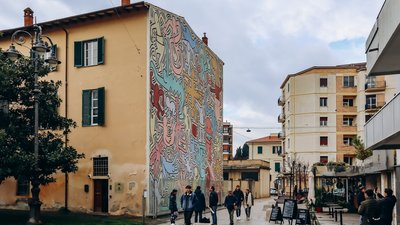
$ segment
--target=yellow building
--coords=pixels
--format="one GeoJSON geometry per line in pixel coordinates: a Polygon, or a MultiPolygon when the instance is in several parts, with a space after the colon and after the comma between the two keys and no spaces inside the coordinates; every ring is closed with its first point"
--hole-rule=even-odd
{"type": "MultiPolygon", "coordinates": [[[[59,92],[63,102],[59,110],[61,114],[76,121],[79,126],[68,136],[69,144],[87,156],[78,162],[79,169],[76,174],[69,174],[69,179],[65,179],[64,174],[56,174],[57,182],[41,188],[40,197],[43,209],[58,209],[67,203],[71,211],[142,215],[142,195],[146,197],[146,215],[153,215],[168,210],[168,195],[174,187],[180,191],[188,184],[205,188],[212,185],[218,190],[222,190],[222,97],[223,63],[207,45],[208,39],[204,36],[202,41],[192,30],[184,18],[144,2],[131,4],[123,0],[121,6],[41,23],[44,34],[50,37],[57,46],[57,56],[62,63],[48,77],[52,79],[61,80],[63,84],[59,92]]],[[[27,208],[26,199],[30,196],[29,192],[17,192],[17,182],[11,178],[0,184],[0,207],[5,208],[27,208]]],[[[9,47],[11,34],[19,29],[29,29],[33,20],[33,12],[28,8],[25,15],[25,27],[1,31],[0,46],[3,50],[9,47]]]]}

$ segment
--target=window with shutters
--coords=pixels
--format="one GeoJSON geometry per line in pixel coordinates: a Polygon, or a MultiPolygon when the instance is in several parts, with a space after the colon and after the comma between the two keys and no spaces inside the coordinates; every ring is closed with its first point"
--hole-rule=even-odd
{"type": "Polygon", "coordinates": [[[328,144],[328,137],[326,136],[320,136],[320,146],[327,146],[328,144]]]}
{"type": "Polygon", "coordinates": [[[320,78],[320,87],[327,87],[328,85],[328,79],[326,78],[320,78]]]}
{"type": "Polygon", "coordinates": [[[328,156],[320,156],[320,163],[328,163],[328,156]]]}
{"type": "Polygon", "coordinates": [[[263,147],[262,146],[258,146],[257,149],[258,154],[262,154],[263,152],[263,147]]]}
{"type": "Polygon", "coordinates": [[[19,196],[28,196],[29,194],[30,185],[29,184],[29,179],[27,177],[23,176],[19,176],[17,180],[17,188],[16,195],[19,196]]]}
{"type": "Polygon", "coordinates": [[[74,44],[74,63],[75,67],[93,66],[95,65],[104,64],[104,39],[102,36],[101,38],[91,39],[93,40],[80,41],[76,41],[74,44]]]}
{"type": "Polygon", "coordinates": [[[320,126],[323,127],[327,126],[328,124],[328,117],[320,117],[320,126]]]}
{"type": "Polygon", "coordinates": [[[82,97],[82,126],[104,125],[105,99],[105,91],[104,87],[100,88],[91,90],[83,90],[82,97]]]}
{"type": "Polygon", "coordinates": [[[97,157],[93,158],[93,176],[107,176],[108,174],[108,157],[97,157]]]}
{"type": "Polygon", "coordinates": [[[320,97],[320,107],[327,107],[327,103],[328,99],[327,97],[320,97]]]}
{"type": "Polygon", "coordinates": [[[280,163],[279,162],[275,162],[275,172],[280,172],[280,163]]]}
{"type": "Polygon", "coordinates": [[[355,87],[354,76],[344,76],[343,79],[343,86],[346,87],[355,87]]]}

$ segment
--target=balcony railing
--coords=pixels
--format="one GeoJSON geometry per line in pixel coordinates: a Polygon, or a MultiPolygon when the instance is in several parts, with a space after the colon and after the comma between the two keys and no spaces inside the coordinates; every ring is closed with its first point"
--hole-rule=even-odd
{"type": "Polygon", "coordinates": [[[385,104],[385,102],[377,102],[375,103],[369,103],[365,104],[365,110],[368,111],[376,111],[383,107],[385,104]]]}
{"type": "Polygon", "coordinates": [[[381,91],[385,89],[386,87],[386,81],[377,81],[373,82],[369,82],[365,83],[365,91],[368,92],[377,91],[381,91]]]}
{"type": "Polygon", "coordinates": [[[285,120],[285,116],[282,112],[278,117],[278,121],[279,123],[283,123],[285,120]]]}
{"type": "Polygon", "coordinates": [[[283,95],[281,95],[278,99],[278,105],[281,106],[285,105],[285,101],[283,95]]]}

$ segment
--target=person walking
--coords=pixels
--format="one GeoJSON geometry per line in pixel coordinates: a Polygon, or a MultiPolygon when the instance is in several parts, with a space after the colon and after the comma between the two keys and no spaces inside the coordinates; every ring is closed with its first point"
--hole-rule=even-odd
{"type": "Polygon", "coordinates": [[[170,194],[169,201],[169,208],[171,212],[171,224],[175,224],[175,221],[177,217],[178,213],[177,203],[176,200],[177,190],[175,189],[174,188],[170,194]]]}
{"type": "Polygon", "coordinates": [[[233,194],[236,198],[237,199],[236,212],[237,220],[240,220],[241,219],[240,215],[241,217],[241,205],[244,199],[244,195],[242,190],[240,189],[240,185],[237,185],[235,191],[234,190],[233,194]]]}
{"type": "MultiPolygon", "coordinates": [[[[365,192],[366,188],[362,185],[360,183],[359,187],[359,191],[357,195],[357,205],[358,209],[360,208],[361,204],[365,199],[365,192]]],[[[362,224],[362,215],[360,215],[359,222],[360,225],[362,224]]]]}
{"type": "Polygon", "coordinates": [[[381,209],[380,212],[380,217],[381,219],[380,224],[383,225],[391,225],[392,223],[392,217],[393,209],[395,205],[397,200],[395,196],[393,196],[393,190],[389,188],[386,188],[384,191],[384,198],[378,202],[381,209]]]}
{"type": "Polygon", "coordinates": [[[246,216],[246,219],[249,220],[250,218],[251,208],[254,204],[254,198],[250,190],[248,189],[246,189],[245,193],[244,204],[246,216]]]}
{"type": "Polygon", "coordinates": [[[195,223],[200,222],[201,222],[202,218],[202,213],[205,209],[206,206],[205,197],[202,191],[200,186],[197,186],[195,192],[195,194],[197,198],[197,203],[194,207],[195,215],[195,223]]]}
{"type": "Polygon", "coordinates": [[[184,188],[186,189],[184,194],[182,195],[181,200],[181,206],[184,212],[184,217],[185,225],[191,225],[191,218],[193,214],[194,208],[197,203],[197,198],[195,194],[195,193],[192,192],[192,187],[189,185],[188,185],[184,188]]]}
{"type": "Polygon", "coordinates": [[[215,190],[214,186],[211,186],[209,192],[210,190],[209,199],[209,205],[211,212],[212,220],[212,224],[210,225],[217,225],[217,211],[218,199],[218,195],[215,191],[215,190]]]}
{"type": "Polygon", "coordinates": [[[230,225],[232,225],[234,224],[233,220],[235,207],[237,207],[237,203],[238,201],[234,195],[233,194],[231,190],[229,192],[228,190],[228,195],[225,197],[224,206],[227,208],[229,216],[230,221],[230,225]]]}
{"type": "Polygon", "coordinates": [[[372,189],[369,189],[365,191],[365,199],[361,204],[358,210],[358,215],[359,213],[362,217],[362,225],[377,225],[381,223],[379,223],[380,209],[379,204],[377,200],[373,199],[374,193],[372,189]]]}

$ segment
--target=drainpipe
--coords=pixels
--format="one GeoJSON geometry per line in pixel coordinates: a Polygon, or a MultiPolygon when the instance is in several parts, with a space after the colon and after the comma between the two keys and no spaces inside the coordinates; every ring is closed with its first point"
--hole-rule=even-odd
{"type": "MultiPolygon", "coordinates": [[[[65,118],[69,119],[68,118],[68,46],[69,34],[67,30],[63,27],[62,28],[65,33],[65,75],[64,79],[65,91],[65,118]]],[[[68,208],[68,191],[69,177],[67,172],[65,172],[65,207],[64,205],[65,211],[69,211],[68,208]]],[[[65,146],[67,149],[68,145],[68,134],[65,134],[65,146]]]]}

